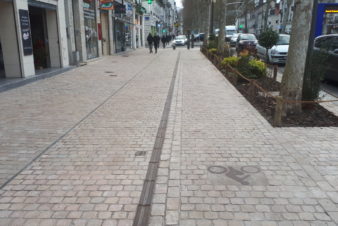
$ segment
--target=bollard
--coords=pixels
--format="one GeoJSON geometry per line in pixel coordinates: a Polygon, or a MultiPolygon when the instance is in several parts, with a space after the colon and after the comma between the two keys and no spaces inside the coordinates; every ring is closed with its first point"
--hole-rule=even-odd
{"type": "Polygon", "coordinates": [[[277,96],[276,99],[276,104],[274,116],[274,120],[273,122],[274,126],[278,127],[281,126],[282,121],[283,107],[283,98],[281,96],[277,96]]]}
{"type": "Polygon", "coordinates": [[[251,80],[250,79],[248,91],[250,98],[255,98],[255,86],[253,81],[251,80]]]}
{"type": "Polygon", "coordinates": [[[273,73],[273,77],[274,81],[277,81],[278,65],[276,64],[274,64],[273,73]]]}

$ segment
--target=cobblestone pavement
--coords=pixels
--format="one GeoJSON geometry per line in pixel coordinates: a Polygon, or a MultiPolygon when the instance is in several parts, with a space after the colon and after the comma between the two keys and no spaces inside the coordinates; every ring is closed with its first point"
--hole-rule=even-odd
{"type": "Polygon", "coordinates": [[[265,120],[196,49],[190,51],[178,48],[174,51],[170,49],[163,50],[156,56],[146,54],[146,50],[136,51],[128,57],[110,57],[56,77],[41,81],[0,94],[1,109],[6,115],[1,114],[0,146],[3,181],[10,177],[41,153],[42,154],[0,190],[0,225],[132,225],[164,107],[178,54],[181,53],[169,116],[151,210],[150,225],[220,225],[224,226],[237,225],[338,225],[338,128],[272,128],[265,120]],[[117,77],[109,75],[117,73],[117,77]]]}
{"type": "Polygon", "coordinates": [[[144,57],[144,53],[138,52],[133,55],[133,63],[130,63],[130,57],[108,57],[89,64],[58,76],[33,83],[0,94],[0,104],[1,108],[0,121],[0,187],[4,183],[44,150],[52,143],[58,139],[88,114],[108,97],[113,94],[145,66],[149,64],[153,59],[152,57],[144,57]]]}
{"type": "MultiPolygon", "coordinates": [[[[1,190],[0,207],[0,225],[116,225],[131,225],[134,217],[150,156],[147,152],[152,150],[153,145],[171,80],[178,52],[170,52],[170,54],[149,55],[144,51],[139,51],[131,55],[127,60],[120,57],[112,57],[79,69],[83,76],[78,75],[78,70],[17,89],[20,94],[32,92],[42,92],[41,96],[47,100],[47,95],[59,94],[61,98],[54,101],[53,96],[50,103],[42,103],[34,108],[24,107],[29,111],[17,117],[24,118],[20,128],[38,125],[59,129],[61,133],[66,131],[61,128],[77,121],[100,104],[98,108],[78,124],[1,190]],[[40,124],[29,118],[34,110],[44,113],[47,109],[46,118],[41,118],[40,124]],[[112,78],[102,71],[113,69],[118,74],[118,78],[112,78]],[[69,100],[69,95],[61,96],[67,91],[74,95],[74,100],[69,100]],[[145,156],[134,156],[138,152],[145,152],[145,156]],[[68,85],[66,91],[59,83],[68,85]],[[51,115],[53,109],[59,109],[55,114],[51,115]],[[57,113],[64,115],[57,117],[53,118],[57,113]],[[62,124],[62,119],[70,122],[62,124]],[[111,60],[118,61],[111,65],[111,60]],[[120,86],[129,80],[124,87],[120,86]],[[54,90],[49,94],[47,90],[54,90]],[[118,63],[122,65],[115,68],[118,63]]],[[[21,103],[20,95],[14,90],[1,97],[3,101],[15,94],[21,103]]],[[[21,133],[23,138],[35,140],[30,135],[21,133]]],[[[46,143],[54,141],[52,139],[45,139],[46,143]]],[[[23,142],[22,149],[27,144],[23,142]]],[[[12,112],[19,114],[19,110],[12,112]]],[[[7,106],[11,107],[9,100],[7,106]]]]}
{"type": "Polygon", "coordinates": [[[182,54],[175,103],[171,113],[171,129],[166,132],[173,138],[163,153],[153,205],[151,221],[151,225],[299,225],[338,225],[338,151],[337,128],[289,128],[273,129],[262,117],[200,53],[192,51],[182,54]]]}

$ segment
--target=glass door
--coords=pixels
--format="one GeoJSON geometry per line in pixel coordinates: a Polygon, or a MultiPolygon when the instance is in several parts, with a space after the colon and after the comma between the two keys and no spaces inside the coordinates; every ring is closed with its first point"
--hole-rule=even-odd
{"type": "Polygon", "coordinates": [[[85,36],[86,42],[87,58],[90,59],[98,57],[98,35],[97,30],[95,1],[93,0],[84,0],[83,2],[84,16],[85,36]]]}

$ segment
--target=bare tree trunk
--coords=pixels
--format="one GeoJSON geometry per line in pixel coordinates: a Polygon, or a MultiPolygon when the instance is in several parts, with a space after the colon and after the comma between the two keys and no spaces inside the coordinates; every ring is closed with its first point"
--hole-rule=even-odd
{"type": "Polygon", "coordinates": [[[247,17],[248,11],[248,1],[250,0],[245,0],[244,3],[244,21],[245,25],[244,23],[245,28],[244,29],[244,33],[248,33],[248,21],[247,17]]]}
{"type": "Polygon", "coordinates": [[[220,53],[224,53],[225,35],[226,18],[227,14],[226,10],[227,6],[226,7],[227,1],[228,0],[217,0],[222,2],[220,6],[221,10],[219,21],[220,27],[218,39],[218,50],[220,53]]]}
{"type": "Polygon", "coordinates": [[[248,11],[247,10],[247,6],[245,6],[244,16],[245,22],[245,28],[244,33],[248,33],[248,21],[247,17],[248,11]]]}
{"type": "Polygon", "coordinates": [[[207,1],[207,11],[208,13],[206,15],[207,20],[208,20],[205,32],[203,44],[206,45],[208,44],[209,34],[210,29],[211,13],[211,1],[209,1],[211,0],[207,1]]]}
{"type": "Polygon", "coordinates": [[[285,15],[283,15],[283,19],[282,28],[281,32],[284,33],[286,32],[286,27],[289,17],[290,13],[289,13],[291,9],[292,0],[287,0],[286,5],[287,3],[287,9],[285,15]]]}
{"type": "Polygon", "coordinates": [[[264,24],[264,29],[265,31],[268,27],[268,22],[269,12],[271,0],[267,0],[266,3],[265,13],[264,24]]]}
{"type": "MultiPolygon", "coordinates": [[[[290,49],[288,56],[285,70],[283,75],[281,87],[281,94],[285,99],[298,100],[302,100],[302,95],[303,81],[305,70],[309,39],[311,31],[311,23],[308,22],[312,20],[312,14],[314,5],[314,1],[303,1],[297,0],[295,4],[295,8],[293,17],[292,26],[290,45],[289,49],[290,49]]],[[[286,104],[284,110],[287,112],[301,112],[301,104],[299,103],[297,104],[286,104]]]]}

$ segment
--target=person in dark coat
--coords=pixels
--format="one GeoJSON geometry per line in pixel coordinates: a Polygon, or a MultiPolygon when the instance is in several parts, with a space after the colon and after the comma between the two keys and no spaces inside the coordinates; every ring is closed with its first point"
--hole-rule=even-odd
{"type": "Polygon", "coordinates": [[[192,33],[191,35],[191,48],[194,48],[194,41],[195,37],[192,33]]]}
{"type": "Polygon", "coordinates": [[[167,36],[165,37],[166,41],[166,45],[170,45],[169,44],[171,40],[169,39],[171,39],[170,36],[167,36]]]}
{"type": "Polygon", "coordinates": [[[150,53],[154,53],[153,52],[152,48],[153,50],[154,38],[150,32],[147,38],[148,45],[149,47],[150,53]]]}
{"type": "Polygon", "coordinates": [[[166,45],[166,37],[163,35],[161,39],[161,40],[163,47],[164,49],[166,45]]]}
{"type": "Polygon", "coordinates": [[[154,39],[154,43],[155,53],[157,53],[157,49],[159,48],[161,38],[160,38],[158,34],[155,34],[154,39]]]}

